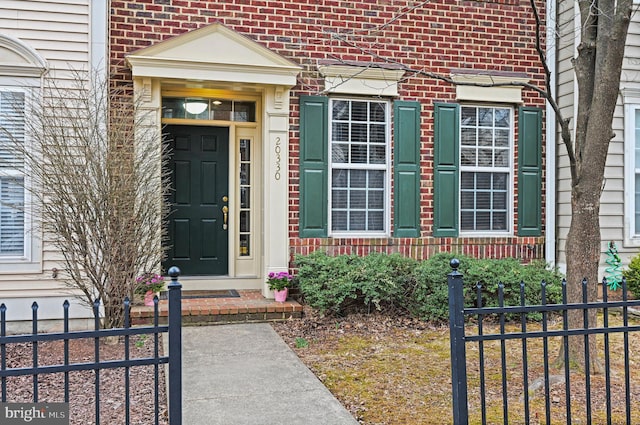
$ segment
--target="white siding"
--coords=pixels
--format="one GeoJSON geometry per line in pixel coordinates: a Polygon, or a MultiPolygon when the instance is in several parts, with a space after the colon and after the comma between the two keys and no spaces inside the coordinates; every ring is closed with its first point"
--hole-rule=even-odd
{"type": "MultiPolygon", "coordinates": [[[[612,241],[616,243],[624,264],[628,264],[630,257],[640,252],[640,247],[624,243],[625,235],[625,202],[633,201],[633,194],[625,194],[625,152],[624,133],[625,129],[623,96],[619,96],[618,105],[615,110],[613,129],[615,135],[610,144],[606,165],[604,189],[601,199],[601,235],[602,241],[601,270],[604,269],[608,242],[612,241]]],[[[558,101],[566,118],[573,117],[574,101],[574,76],[571,59],[575,50],[575,39],[573,32],[575,22],[572,17],[571,1],[560,2],[567,8],[559,7],[561,12],[560,21],[566,23],[561,32],[561,47],[559,51],[558,101]],[[569,23],[570,18],[574,23],[569,23]]],[[[562,146],[558,146],[557,195],[557,262],[561,267],[566,264],[565,253],[566,236],[569,228],[571,215],[570,178],[566,149],[562,146]]],[[[640,91],[640,16],[635,12],[630,25],[621,78],[621,90],[632,88],[640,91]]],[[[559,133],[557,142],[561,144],[559,133]]]]}
{"type": "MultiPolygon", "coordinates": [[[[62,83],[72,77],[72,70],[87,70],[91,67],[89,63],[91,42],[90,31],[91,26],[90,9],[90,0],[44,0],[36,1],[14,0],[0,0],[0,33],[18,40],[37,52],[47,63],[49,77],[57,78],[62,83]]],[[[37,298],[39,304],[49,306],[38,314],[45,318],[61,317],[62,312],[61,307],[63,298],[69,298],[73,301],[70,290],[52,276],[52,268],[61,268],[58,261],[62,255],[46,240],[42,245],[42,267],[39,273],[9,273],[0,266],[0,298],[7,303],[9,320],[18,320],[29,319],[31,313],[28,308],[25,312],[24,307],[37,298]]]]}

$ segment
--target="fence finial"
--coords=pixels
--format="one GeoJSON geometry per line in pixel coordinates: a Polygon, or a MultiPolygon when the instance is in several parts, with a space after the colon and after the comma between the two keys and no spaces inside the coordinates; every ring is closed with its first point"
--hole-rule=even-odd
{"type": "Polygon", "coordinates": [[[457,272],[458,267],[460,266],[460,261],[456,258],[454,258],[450,260],[450,266],[453,270],[453,272],[457,272]]]}
{"type": "Polygon", "coordinates": [[[168,275],[173,279],[171,280],[177,280],[177,279],[181,272],[179,268],[176,266],[171,266],[168,271],[168,275]]]}

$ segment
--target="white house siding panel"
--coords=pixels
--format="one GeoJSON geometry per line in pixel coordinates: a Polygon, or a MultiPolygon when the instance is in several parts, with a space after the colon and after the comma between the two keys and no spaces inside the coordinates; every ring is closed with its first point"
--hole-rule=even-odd
{"type": "MultiPolygon", "coordinates": [[[[35,1],[13,0],[0,0],[0,33],[17,39],[36,51],[47,63],[49,76],[57,79],[59,84],[65,85],[70,83],[73,76],[73,70],[89,69],[90,45],[90,0],[47,0],[35,1]]],[[[47,305],[61,305],[64,298],[73,298],[71,291],[59,281],[53,278],[52,268],[60,268],[61,253],[45,238],[42,245],[42,269],[40,273],[3,273],[0,266],[0,297],[4,300],[27,298],[45,300],[47,305]]],[[[51,316],[62,314],[60,309],[51,316]]]]}
{"type": "MultiPolygon", "coordinates": [[[[629,258],[640,250],[636,247],[624,247],[624,221],[625,201],[629,201],[630,193],[625,196],[624,189],[625,172],[624,141],[624,106],[620,95],[614,115],[612,127],[615,136],[610,143],[606,165],[604,188],[601,198],[601,216],[602,260],[604,261],[608,241],[615,241],[625,264],[629,258]]],[[[575,55],[576,39],[573,1],[561,1],[558,7],[561,25],[559,32],[560,38],[558,56],[558,101],[565,118],[570,118],[572,123],[575,104],[575,76],[571,60],[575,55]]],[[[571,185],[568,158],[558,133],[557,170],[557,263],[561,268],[566,264],[565,251],[566,238],[571,220],[571,200],[570,191],[571,185]]],[[[630,88],[640,89],[640,17],[636,13],[630,26],[621,78],[621,89],[630,88]]]]}
{"type": "MultiPolygon", "coordinates": [[[[558,60],[558,75],[557,100],[564,118],[573,122],[574,108],[574,70],[571,61],[575,54],[575,41],[574,20],[575,12],[573,0],[563,0],[558,2],[558,50],[557,54],[558,60]]],[[[557,217],[556,248],[557,252],[556,262],[562,269],[565,263],[564,248],[570,223],[571,211],[571,200],[570,191],[571,185],[569,163],[566,153],[566,149],[558,132],[556,153],[557,159],[556,170],[556,211],[557,217]]]]}

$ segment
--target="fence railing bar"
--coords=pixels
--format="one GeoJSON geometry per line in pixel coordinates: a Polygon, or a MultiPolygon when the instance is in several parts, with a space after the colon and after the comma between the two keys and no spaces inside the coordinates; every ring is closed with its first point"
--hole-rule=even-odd
{"type": "MultiPolygon", "coordinates": [[[[159,387],[160,383],[159,374],[159,366],[157,362],[154,365],[154,409],[155,425],[159,425],[159,387]]],[[[158,328],[159,308],[159,300],[157,295],[153,297],[154,309],[154,327],[158,328]]],[[[154,334],[154,358],[157,359],[159,358],[159,335],[156,331],[154,334]]]]}
{"type": "MultiPolygon", "coordinates": [[[[32,310],[32,331],[34,335],[38,333],[37,321],[38,314],[38,304],[34,301],[31,306],[32,310]]],[[[38,341],[34,341],[32,345],[32,363],[37,369],[38,361],[38,341]]],[[[37,403],[39,399],[38,394],[38,374],[34,372],[33,377],[33,394],[34,402],[37,403]]]]}
{"type": "MultiPolygon", "coordinates": [[[[569,341],[568,326],[568,310],[563,310],[562,314],[563,320],[563,329],[566,333],[563,338],[564,367],[565,377],[565,395],[566,415],[567,423],[571,424],[571,398],[570,375],[569,341]]],[[[567,304],[567,284],[566,279],[562,279],[562,303],[567,304]]]]}
{"type": "MultiPolygon", "coordinates": [[[[545,334],[543,338],[543,363],[545,406],[545,421],[547,425],[551,425],[551,400],[550,393],[549,370],[549,355],[548,338],[545,334]]],[[[541,281],[541,299],[542,305],[546,305],[546,281],[541,281]]],[[[542,328],[545,333],[548,329],[548,312],[542,312],[542,328]]]]}
{"type": "MultiPolygon", "coordinates": [[[[521,341],[523,364],[522,363],[523,371],[523,387],[524,403],[525,423],[530,423],[529,390],[528,369],[527,342],[527,338],[523,338],[521,341]]],[[[520,286],[520,302],[521,306],[525,306],[525,285],[524,281],[521,281],[520,286]]],[[[526,335],[527,329],[526,325],[527,321],[527,317],[526,313],[521,313],[521,325],[522,333],[526,335]]]]}
{"type": "MultiPolygon", "coordinates": [[[[125,425],[130,425],[130,366],[126,366],[122,369],[124,370],[125,392],[125,425]]],[[[124,302],[124,328],[130,328],[130,301],[128,297],[125,297],[124,302]]],[[[130,336],[125,334],[124,339],[124,351],[125,361],[128,361],[130,358],[130,336]]]]}
{"type": "Polygon", "coordinates": [[[493,314],[496,315],[502,313],[515,315],[523,312],[527,313],[547,311],[556,311],[560,312],[566,310],[600,309],[607,308],[611,309],[616,308],[640,306],[640,300],[631,300],[627,301],[611,301],[607,303],[601,302],[574,303],[560,304],[532,305],[523,306],[485,307],[480,308],[474,307],[464,308],[464,315],[473,315],[480,314],[489,315],[493,314]]]}
{"type": "Polygon", "coordinates": [[[0,377],[8,377],[30,375],[35,373],[40,374],[60,373],[66,370],[73,372],[99,369],[111,369],[129,367],[150,366],[156,364],[168,364],[170,360],[167,356],[157,358],[149,357],[132,359],[128,360],[103,360],[98,363],[93,362],[77,363],[71,363],[67,366],[63,365],[40,366],[36,368],[32,367],[13,368],[0,371],[0,377]]]}
{"type": "MultiPolygon", "coordinates": [[[[546,336],[553,337],[576,336],[593,335],[606,334],[625,333],[637,331],[640,331],[640,325],[633,325],[629,326],[620,326],[607,328],[601,327],[585,329],[581,328],[562,330],[549,330],[546,334],[546,336]]],[[[536,338],[541,338],[545,336],[544,331],[531,331],[524,335],[520,332],[513,332],[502,335],[498,333],[494,334],[473,335],[469,334],[465,335],[465,340],[470,342],[482,340],[486,341],[506,339],[506,340],[527,338],[531,339],[536,338]]]]}
{"type": "MultiPolygon", "coordinates": [[[[630,369],[629,346],[629,336],[628,331],[623,333],[624,354],[625,376],[625,381],[626,419],[627,425],[631,425],[631,405],[630,382],[630,369]]],[[[628,297],[626,279],[622,278],[622,293],[623,301],[627,301],[628,297]]],[[[628,329],[628,310],[626,304],[623,308],[623,325],[628,329]]]]}
{"type": "MultiPolygon", "coordinates": [[[[502,339],[500,343],[501,370],[502,370],[501,376],[502,386],[503,408],[503,421],[504,425],[508,425],[509,418],[508,417],[508,385],[507,374],[506,351],[506,340],[502,339]]],[[[504,285],[501,281],[498,286],[498,300],[500,308],[504,306],[504,285]]],[[[500,334],[505,334],[505,315],[501,313],[499,317],[500,329],[500,334]]]]}
{"type": "MultiPolygon", "coordinates": [[[[487,424],[486,399],[485,370],[484,340],[478,341],[479,355],[479,363],[480,367],[479,371],[480,381],[480,393],[481,411],[482,423],[487,424]]],[[[476,284],[477,298],[477,305],[482,306],[482,295],[481,291],[482,287],[480,284],[476,284]]],[[[478,331],[479,335],[483,335],[483,321],[484,317],[482,315],[478,315],[478,331]]]]}
{"type": "MultiPolygon", "coordinates": [[[[587,425],[592,424],[591,392],[591,375],[590,371],[591,367],[590,350],[589,340],[590,338],[589,334],[584,334],[584,345],[585,391],[586,403],[585,401],[587,425]]],[[[588,299],[588,294],[587,279],[582,279],[582,293],[583,303],[587,303],[588,299]]],[[[589,329],[589,310],[585,308],[583,311],[583,325],[584,329],[589,329]]]]}
{"type": "MultiPolygon", "coordinates": [[[[63,308],[64,334],[68,334],[69,330],[69,309],[70,303],[66,299],[63,304],[63,308]]],[[[70,374],[68,370],[65,370],[64,375],[64,399],[66,403],[69,403],[69,396],[70,374]]],[[[63,358],[65,369],[69,364],[69,339],[65,337],[63,343],[63,352],[64,360],[63,358]]]]}
{"type": "MultiPolygon", "coordinates": [[[[3,341],[3,338],[6,334],[6,306],[3,302],[0,306],[0,370],[4,371],[6,368],[6,345],[3,341]]],[[[4,404],[6,401],[7,385],[5,375],[0,378],[1,393],[1,400],[4,404]]]]}
{"type": "MultiPolygon", "coordinates": [[[[95,395],[95,424],[100,425],[100,368],[96,367],[94,370],[94,377],[95,381],[94,385],[95,395]]],[[[100,323],[99,310],[100,303],[99,299],[96,299],[93,304],[94,320],[94,325],[95,331],[99,331],[100,327],[100,323]]],[[[99,365],[99,344],[100,338],[96,333],[94,340],[94,361],[96,365],[99,365]]]]}
{"type": "MultiPolygon", "coordinates": [[[[610,360],[610,345],[609,334],[604,334],[604,339],[605,383],[606,410],[607,420],[607,425],[612,425],[611,385],[610,360]]],[[[603,293],[603,302],[608,302],[608,291],[607,280],[605,276],[602,283],[603,293]]],[[[606,329],[609,325],[609,312],[606,306],[603,310],[603,325],[606,329]]]]}
{"type": "Polygon", "coordinates": [[[96,333],[99,333],[99,338],[103,338],[111,336],[138,335],[148,335],[155,332],[166,333],[169,329],[168,325],[161,325],[157,326],[137,326],[133,328],[121,328],[103,329],[87,331],[72,331],[67,335],[61,332],[53,333],[40,333],[36,335],[30,334],[0,336],[0,344],[30,343],[36,341],[40,342],[45,341],[57,341],[66,338],[70,340],[81,339],[92,339],[96,337],[96,333]]]}

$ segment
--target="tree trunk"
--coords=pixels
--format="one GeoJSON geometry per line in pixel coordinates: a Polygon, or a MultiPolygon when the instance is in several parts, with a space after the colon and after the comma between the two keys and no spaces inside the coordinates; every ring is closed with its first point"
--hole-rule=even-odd
{"type": "MultiPolygon", "coordinates": [[[[569,303],[579,303],[597,300],[598,270],[601,240],[599,219],[600,201],[600,191],[582,191],[580,187],[574,187],[572,191],[572,218],[566,244],[567,268],[567,299],[569,303]],[[581,282],[586,278],[586,286],[581,282]]],[[[585,338],[581,336],[571,336],[569,340],[569,356],[571,366],[585,371],[585,338]]],[[[586,326],[583,310],[571,310],[568,314],[568,329],[584,328],[594,328],[597,324],[596,310],[592,309],[588,314],[586,326]]],[[[589,337],[589,363],[590,373],[603,373],[602,366],[598,360],[594,335],[589,337]]],[[[561,364],[564,360],[564,351],[562,348],[558,360],[561,364]]]]}

